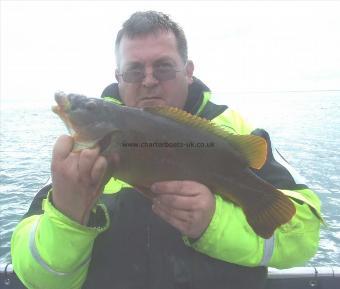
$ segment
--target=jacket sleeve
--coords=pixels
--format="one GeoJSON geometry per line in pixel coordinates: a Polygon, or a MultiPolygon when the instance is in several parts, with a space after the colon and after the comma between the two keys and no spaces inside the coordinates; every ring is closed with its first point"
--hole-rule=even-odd
{"type": "Polygon", "coordinates": [[[63,288],[81,288],[82,285],[86,278],[89,264],[91,258],[92,248],[96,236],[106,229],[109,224],[109,218],[105,207],[101,205],[97,205],[94,215],[98,215],[102,214],[105,219],[104,224],[100,226],[83,226],[64,215],[54,207],[50,200],[50,190],[51,186],[45,186],[36,196],[28,212],[17,226],[12,236],[11,243],[11,251],[13,267],[15,272],[23,284],[28,288],[42,288],[46,289],[63,288]]]}
{"type": "Polygon", "coordinates": [[[199,251],[212,257],[236,264],[247,266],[269,266],[281,269],[301,265],[308,260],[316,253],[319,241],[320,225],[322,221],[320,210],[320,201],[316,194],[305,185],[303,180],[272,146],[268,133],[261,129],[254,130],[234,111],[229,111],[215,122],[234,132],[241,134],[252,134],[261,136],[266,139],[268,145],[267,158],[265,165],[260,170],[254,172],[259,176],[278,188],[292,200],[296,208],[296,213],[290,221],[276,229],[273,236],[269,239],[264,239],[255,234],[246,220],[244,213],[240,208],[216,195],[216,207],[214,215],[207,229],[197,241],[191,242],[185,237],[185,242],[190,246],[199,251]]]}

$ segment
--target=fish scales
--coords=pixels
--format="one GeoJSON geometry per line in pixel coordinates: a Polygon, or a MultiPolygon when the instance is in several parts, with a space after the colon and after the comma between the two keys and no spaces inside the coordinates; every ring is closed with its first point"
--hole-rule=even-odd
{"type": "Polygon", "coordinates": [[[105,143],[102,153],[107,156],[113,153],[119,154],[119,162],[112,173],[114,177],[122,180],[134,186],[148,195],[152,184],[159,181],[176,180],[192,180],[206,185],[211,191],[236,204],[242,208],[249,224],[258,235],[264,238],[271,237],[275,229],[290,220],[295,213],[295,207],[291,200],[280,191],[253,173],[250,167],[258,169],[265,163],[267,148],[265,140],[257,136],[246,136],[231,134],[205,120],[176,108],[168,107],[152,107],[142,109],[118,105],[101,99],[89,98],[75,94],[56,93],[55,97],[57,104],[53,109],[65,123],[75,140],[75,151],[105,143]]]}

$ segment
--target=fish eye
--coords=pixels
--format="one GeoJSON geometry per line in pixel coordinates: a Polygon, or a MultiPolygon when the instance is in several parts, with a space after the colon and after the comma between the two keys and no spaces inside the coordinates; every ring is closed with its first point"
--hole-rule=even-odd
{"type": "Polygon", "coordinates": [[[89,110],[94,110],[96,108],[96,104],[95,101],[91,100],[87,102],[85,106],[86,109],[89,110]]]}
{"type": "Polygon", "coordinates": [[[76,94],[68,94],[67,96],[69,101],[71,104],[71,110],[75,110],[79,108],[80,107],[84,107],[84,103],[86,105],[87,101],[86,103],[87,98],[85,96],[76,94]]]}

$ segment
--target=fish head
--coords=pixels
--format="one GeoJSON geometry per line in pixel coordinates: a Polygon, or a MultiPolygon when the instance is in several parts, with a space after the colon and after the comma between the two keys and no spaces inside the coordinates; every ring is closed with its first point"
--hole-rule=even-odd
{"type": "Polygon", "coordinates": [[[52,111],[58,115],[64,122],[70,134],[74,138],[75,144],[74,151],[78,151],[85,148],[93,148],[99,143],[105,140],[107,143],[107,137],[112,135],[112,134],[121,130],[116,126],[118,117],[114,118],[115,112],[115,107],[117,107],[117,115],[119,112],[118,106],[99,99],[95,98],[88,98],[82,95],[76,94],[66,94],[63,92],[56,92],[55,97],[56,105],[52,107],[52,111]]]}

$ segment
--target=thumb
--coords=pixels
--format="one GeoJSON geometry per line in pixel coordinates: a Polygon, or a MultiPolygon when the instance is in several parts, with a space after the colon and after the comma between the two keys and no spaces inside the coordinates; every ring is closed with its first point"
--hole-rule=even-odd
{"type": "Polygon", "coordinates": [[[53,148],[52,159],[58,161],[60,161],[66,159],[71,152],[74,144],[73,138],[67,135],[61,135],[57,140],[53,148]]]}

